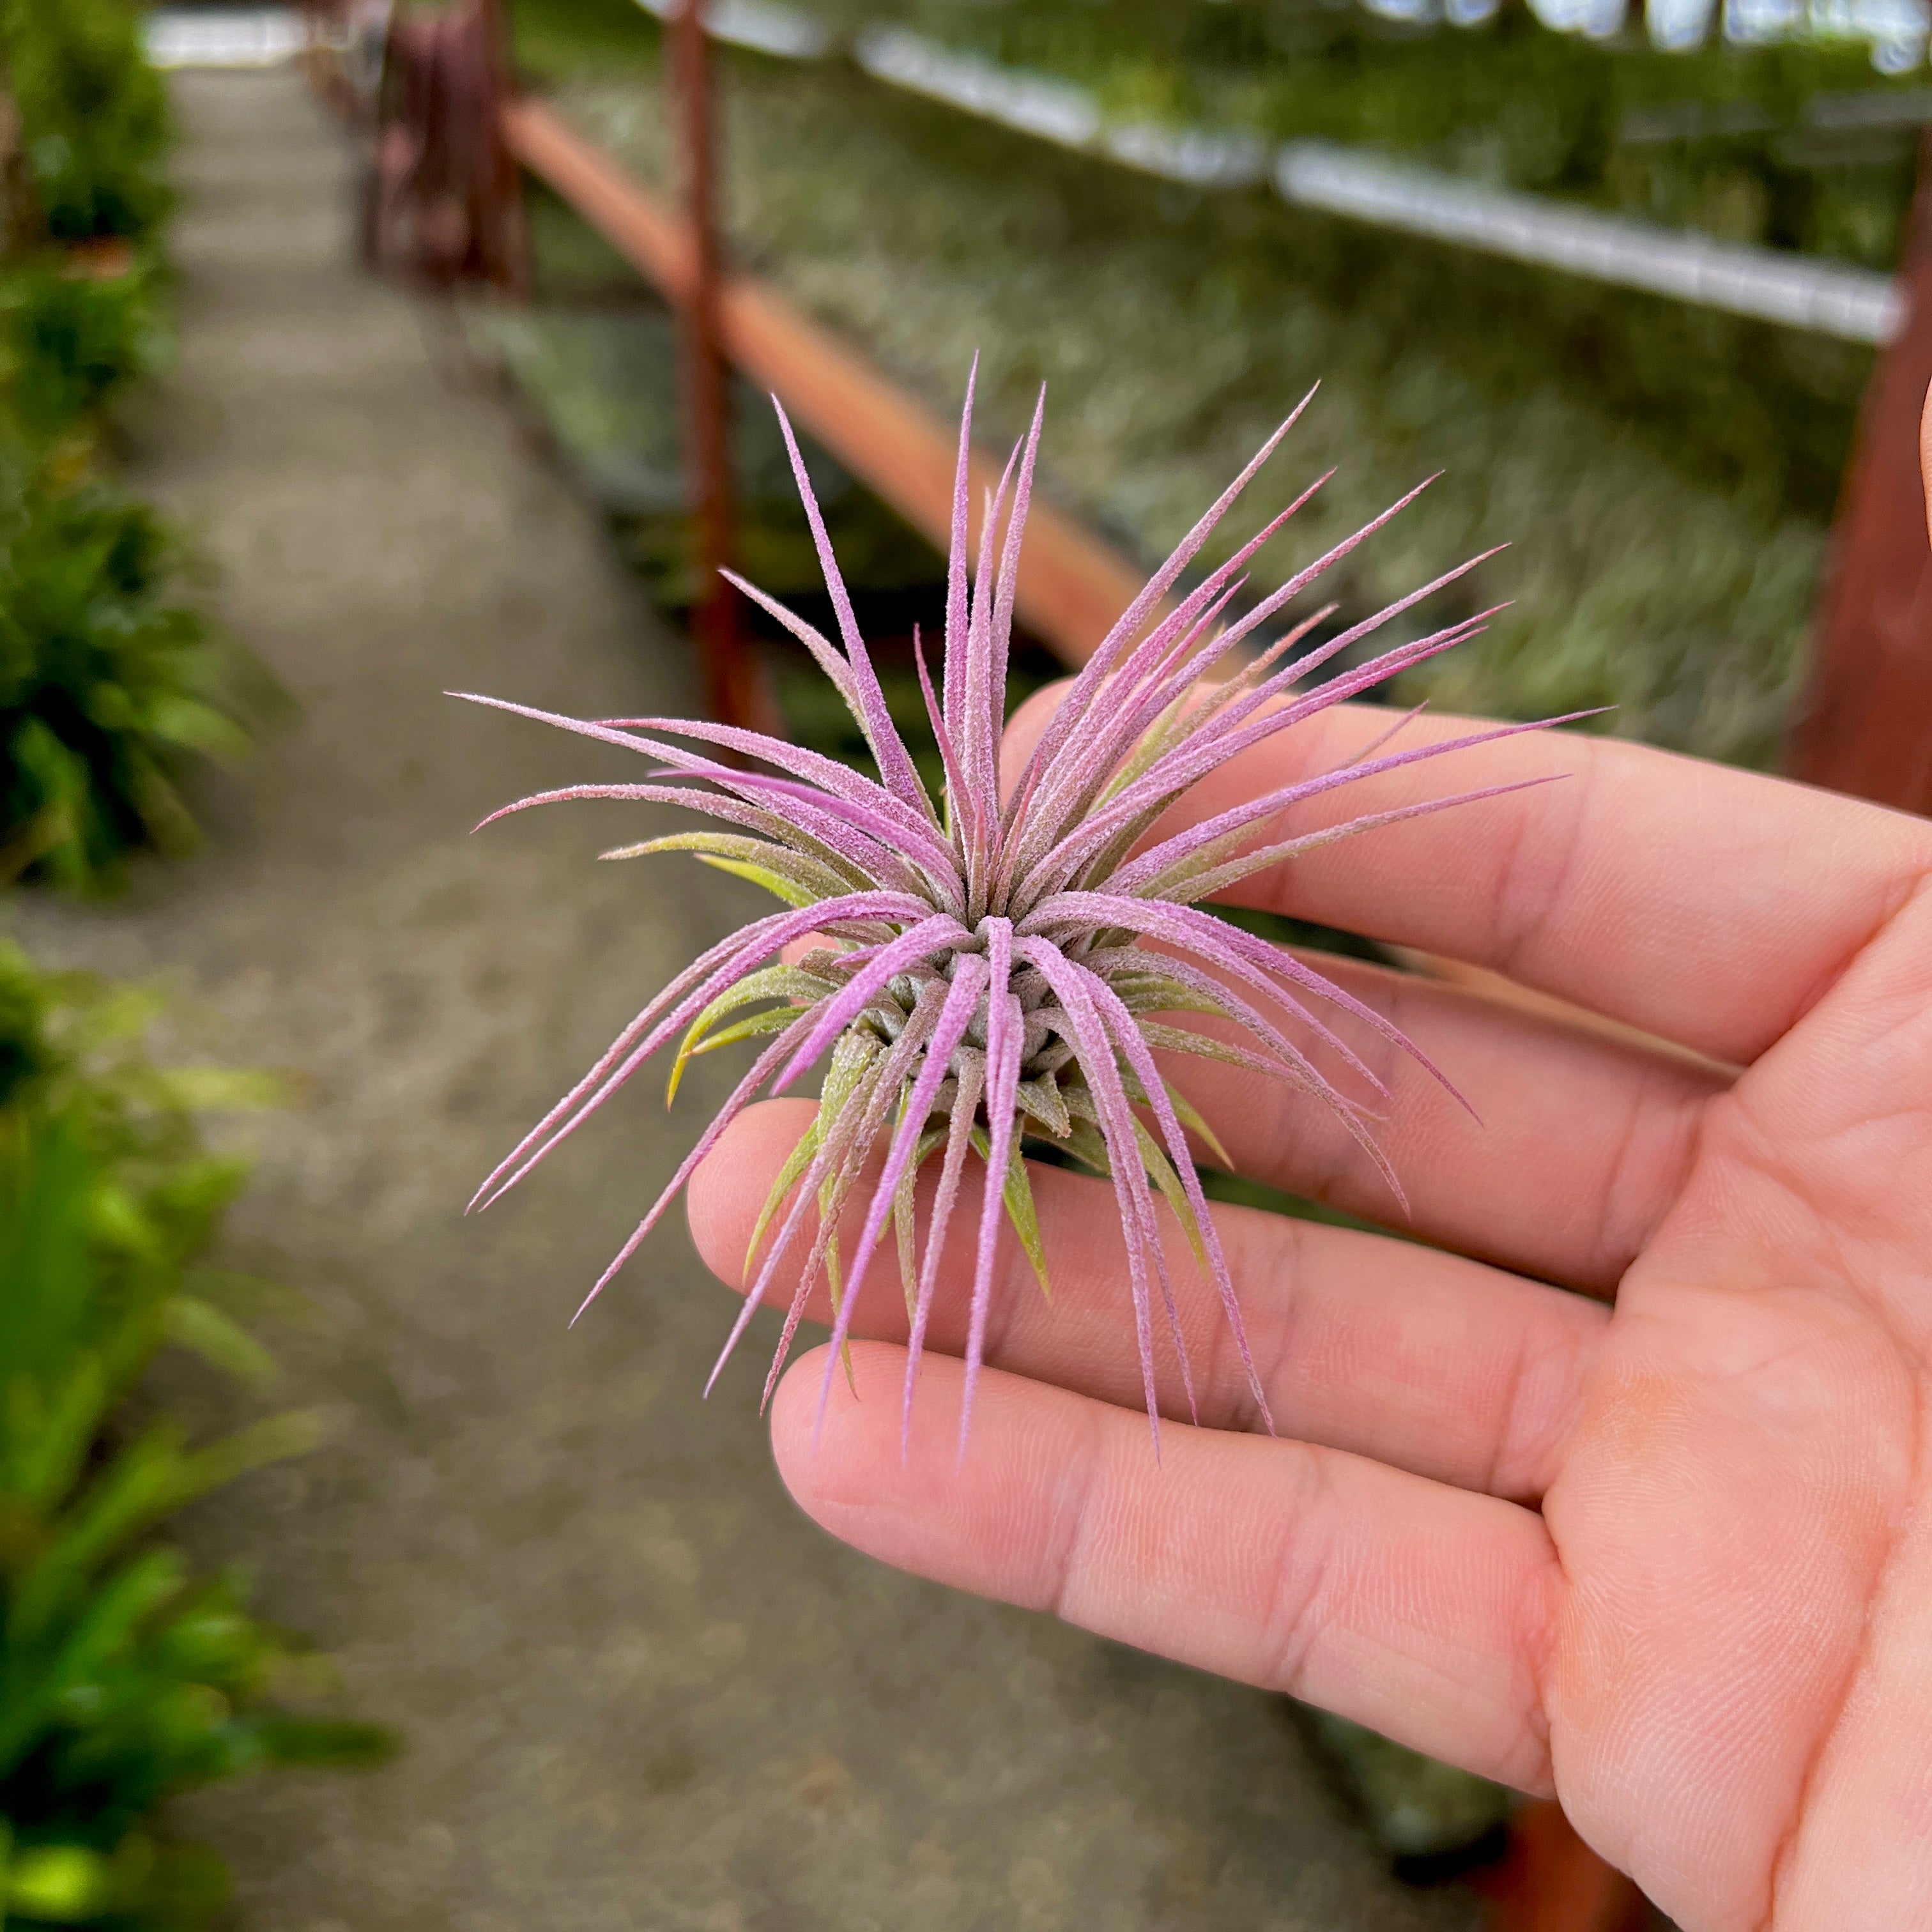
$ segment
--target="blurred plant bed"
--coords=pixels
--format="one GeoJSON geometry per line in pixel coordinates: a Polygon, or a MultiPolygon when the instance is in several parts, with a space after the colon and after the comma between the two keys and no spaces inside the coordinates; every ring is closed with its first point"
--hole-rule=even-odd
{"type": "Polygon", "coordinates": [[[9,400],[14,427],[32,442],[53,449],[70,470],[86,469],[100,445],[111,410],[138,380],[158,368],[168,338],[160,298],[160,274],[117,237],[67,248],[50,246],[0,262],[0,385],[9,400]]]}
{"type": "Polygon", "coordinates": [[[198,572],[165,521],[103,480],[112,411],[132,386],[154,368],[166,340],[160,230],[173,203],[164,174],[169,133],[164,84],[142,52],[140,9],[128,0],[64,0],[59,8],[0,0],[0,158],[6,166],[4,250],[0,252],[0,884],[23,878],[91,894],[118,886],[135,852],[181,853],[196,842],[196,827],[182,784],[198,760],[235,758],[285,702],[263,670],[233,641],[219,637],[186,595],[198,572]]]}
{"type": "Polygon", "coordinates": [[[1001,63],[1076,81],[1092,90],[1108,122],[1248,130],[1275,140],[1315,137],[1381,149],[1457,174],[1757,244],[1888,268],[1894,263],[1921,123],[1930,118],[1922,74],[1876,73],[1865,42],[1849,38],[1744,46],[1720,40],[1696,50],[1660,51],[1649,45],[1637,8],[1621,32],[1601,40],[1550,30],[1522,5],[1499,6],[1481,22],[1450,26],[1420,4],[1408,21],[1318,0],[1030,0],[1025,6],[986,7],[963,0],[818,0],[813,10],[848,34],[884,19],[1001,63]]]}
{"type": "Polygon", "coordinates": [[[581,76],[588,70],[610,74],[654,71],[659,37],[657,26],[633,0],[614,4],[611,0],[507,0],[514,65],[524,83],[541,89],[581,76]]]}
{"type": "Polygon", "coordinates": [[[71,0],[56,8],[0,0],[0,374],[13,426],[41,444],[58,443],[70,469],[86,465],[112,405],[137,378],[153,370],[165,345],[159,236],[173,200],[164,174],[170,134],[164,85],[141,50],[139,8],[126,0],[71,0]]]}
{"type": "Polygon", "coordinates": [[[207,1264],[226,1208],[245,1178],[245,1163],[207,1150],[200,1114],[274,1102],[279,1084],[260,1074],[155,1066],[142,1045],[158,1004],[146,992],[36,972],[16,947],[0,942],[0,1916],[8,1925],[90,1927],[106,1932],[191,1932],[220,1918],[228,1888],[219,1858],[166,1834],[166,1801],[189,1790],[273,1767],[372,1765],[391,1749],[385,1732],[332,1715],[328,1668],[298,1641],[253,1618],[239,1576],[200,1577],[155,1532],[184,1504],[266,1462],[303,1450],[315,1437],[308,1418],[272,1416],[214,1442],[191,1442],[178,1424],[130,1402],[158,1353],[184,1348],[250,1388],[272,1380],[274,1366],[250,1324],[272,1291],[207,1264]]]}
{"type": "MultiPolygon", "coordinates": [[[[1866,40],[1847,34],[1762,45],[1713,41],[1695,50],[1664,51],[1651,46],[1634,8],[1622,31],[1604,38],[1552,31],[1520,5],[1450,26],[1430,0],[1379,8],[1308,0],[1030,0],[1024,5],[987,5],[983,0],[811,0],[806,10],[846,49],[869,28],[907,27],[959,51],[1088,87],[1109,126],[1199,127],[1276,140],[1316,137],[1390,152],[1469,178],[1569,199],[1738,240],[1889,268],[1895,260],[1920,128],[1932,119],[1922,75],[1876,72],[1866,40]]],[[[593,0],[516,0],[519,59],[538,85],[650,62],[654,30],[632,10],[593,0]]]]}
{"type": "MultiPolygon", "coordinates": [[[[465,337],[473,353],[500,366],[568,468],[625,532],[628,548],[666,605],[683,608],[697,593],[685,538],[686,492],[681,467],[676,327],[667,312],[641,304],[615,310],[465,304],[461,310],[465,337]]],[[[733,456],[742,572],[761,587],[783,597],[820,586],[814,553],[772,402],[740,380],[731,388],[733,456]]],[[[826,454],[814,448],[807,453],[808,472],[854,586],[890,591],[944,580],[936,554],[826,454]]]]}
{"type": "Polygon", "coordinates": [[[280,715],[287,701],[267,672],[242,646],[216,632],[181,592],[194,572],[176,537],[155,513],[100,482],[69,482],[37,452],[0,436],[0,883],[22,878],[90,895],[117,889],[136,853],[182,854],[198,842],[198,827],[182,785],[198,763],[235,760],[248,752],[253,734],[280,715]]]}
{"type": "Polygon", "coordinates": [[[165,83],[144,56],[140,36],[142,8],[127,0],[0,0],[0,67],[7,103],[0,151],[17,155],[32,238],[80,245],[115,237],[134,244],[156,235],[173,206],[165,173],[169,131],[165,83]]]}
{"type": "MultiPolygon", "coordinates": [[[[805,68],[734,56],[723,60],[728,201],[738,255],[949,415],[975,349],[988,439],[1022,428],[1038,381],[1050,382],[1046,484],[1063,502],[1145,558],[1162,554],[1310,383],[1323,389],[1256,497],[1255,516],[1334,464],[1340,473],[1259,560],[1254,582],[1264,588],[1445,464],[1450,475],[1348,566],[1344,610],[1363,612],[1498,542],[1516,547],[1430,611],[1439,621],[1511,598],[1484,639],[1410,679],[1403,697],[1510,716],[1615,705],[1607,729],[1747,763],[1771,760],[1804,640],[1828,522],[1870,354],[1286,208],[1262,193],[1207,196],[1137,177],[899,94],[830,63],[805,68]]],[[[667,176],[656,74],[640,63],[627,78],[580,78],[559,86],[559,106],[648,178],[667,176]]],[[[1223,548],[1253,526],[1231,518],[1223,548]]]]}

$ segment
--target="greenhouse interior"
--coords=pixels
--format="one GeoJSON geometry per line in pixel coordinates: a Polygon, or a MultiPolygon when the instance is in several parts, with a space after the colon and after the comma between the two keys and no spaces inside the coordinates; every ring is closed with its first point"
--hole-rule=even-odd
{"type": "Polygon", "coordinates": [[[1932,1925],[1923,1454],[1873,1421],[1932,1394],[1932,1342],[1888,1283],[1932,1283],[1932,414],[1931,4],[1892,0],[0,0],[0,1926],[118,1932],[1670,1932],[1932,1925]],[[1791,1273],[1702,1257],[1735,1222],[1791,1273]]]}

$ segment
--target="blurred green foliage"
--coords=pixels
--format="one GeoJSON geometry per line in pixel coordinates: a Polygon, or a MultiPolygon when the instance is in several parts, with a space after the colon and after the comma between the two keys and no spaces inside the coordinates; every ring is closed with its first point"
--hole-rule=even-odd
{"type": "Polygon", "coordinates": [[[178,853],[195,842],[196,824],[178,787],[183,766],[196,757],[234,758],[247,748],[249,728],[269,716],[278,700],[266,675],[176,596],[182,572],[178,544],[155,513],[99,483],[62,486],[28,454],[0,446],[0,877],[28,875],[76,892],[100,892],[120,883],[128,855],[141,848],[178,853]]]}
{"type": "Polygon", "coordinates": [[[76,242],[112,236],[140,242],[156,233],[172,199],[163,171],[169,136],[166,95],[161,77],[144,58],[140,36],[141,8],[127,0],[0,0],[0,62],[18,119],[20,146],[29,172],[44,232],[58,242],[76,242]]]}
{"type": "MultiPolygon", "coordinates": [[[[307,1714],[297,1699],[327,1688],[327,1673],[302,1645],[252,1618],[238,1576],[200,1577],[155,1533],[172,1513],[248,1470],[310,1445],[311,1419],[280,1415],[207,1443],[130,1397],[164,1348],[188,1351],[246,1384],[266,1382],[274,1365],[248,1322],[269,1292],[205,1260],[246,1168],[206,1149],[198,1114],[272,1101],[278,1083],[245,1073],[157,1067],[143,1047],[157,1004],[147,993],[35,971],[16,947],[0,942],[0,1922],[122,1932],[190,1932],[220,1914],[228,1887],[218,1858],[166,1837],[158,1810],[174,1794],[268,1766],[373,1762],[388,1744],[376,1729],[307,1714]]],[[[160,80],[141,56],[138,9],[123,0],[0,0],[0,64],[17,118],[19,158],[0,285],[0,881],[25,874],[86,892],[113,884],[134,848],[181,849],[195,831],[176,782],[190,758],[236,754],[274,698],[265,676],[181,599],[182,553],[160,518],[94,476],[102,412],[153,358],[166,124],[160,80]]]]}
{"type": "Polygon", "coordinates": [[[963,0],[821,0],[820,9],[848,28],[882,15],[1013,64],[1073,77],[1094,88],[1110,118],[1249,127],[1278,139],[1317,136],[1402,154],[1465,176],[1604,206],[1745,241],[1891,266],[1910,190],[1916,134],[1911,76],[1892,80],[1874,72],[1864,43],[1847,38],[1660,52],[1647,44],[1637,7],[1625,32],[1604,41],[1549,31],[1517,0],[1473,28],[1406,23],[1322,0],[1040,0],[992,8],[963,0]],[[1896,116],[1814,118],[1820,99],[1890,94],[1896,116]]]}
{"type": "Polygon", "coordinates": [[[172,202],[164,170],[169,132],[164,82],[142,55],[140,8],[128,0],[0,0],[0,76],[11,119],[4,259],[0,263],[0,372],[12,428],[40,442],[88,437],[105,405],[153,362],[158,338],[159,231],[172,202]]]}
{"type": "Polygon", "coordinates": [[[159,1352],[189,1348],[226,1373],[260,1384],[274,1366],[246,1323],[263,1289],[205,1266],[204,1257],[246,1168],[205,1148],[196,1114],[272,1101],[277,1084],[259,1075],[156,1067],[142,1044],[157,1004],[146,992],[36,972],[15,946],[0,944],[0,1918],[8,1924],[84,1926],[107,1932],[180,1932],[208,1924],[226,1897],[225,1874],[212,1853],[169,1840],[155,1815],[167,1798],[196,1786],[274,1766],[370,1764],[385,1754],[388,1739],[373,1727],[307,1714],[286,1698],[325,1688],[327,1675],[299,1644],[250,1618],[238,1577],[198,1578],[153,1532],[175,1510],[248,1470],[307,1448],[314,1434],[308,1418],[277,1416],[212,1442],[196,1443],[171,1419],[130,1420],[127,1400],[159,1352]]]}
{"type": "Polygon", "coordinates": [[[169,130],[160,78],[142,55],[139,9],[125,0],[0,0],[0,64],[16,119],[20,161],[0,279],[0,884],[24,876],[83,892],[112,889],[136,849],[179,852],[194,842],[195,826],[178,783],[193,759],[237,757],[276,701],[269,680],[182,598],[184,555],[160,518],[95,478],[106,412],[154,360],[160,337],[159,225],[172,204],[163,172],[169,130]]]}
{"type": "Polygon", "coordinates": [[[154,271],[134,266],[110,276],[70,273],[59,251],[44,248],[0,267],[0,387],[8,398],[15,428],[32,441],[44,445],[92,435],[107,406],[154,364],[160,333],[154,271]]]}
{"type": "Polygon", "coordinates": [[[659,35],[656,23],[631,0],[508,0],[515,60],[522,77],[540,86],[580,72],[587,60],[608,68],[652,62],[659,35]]]}

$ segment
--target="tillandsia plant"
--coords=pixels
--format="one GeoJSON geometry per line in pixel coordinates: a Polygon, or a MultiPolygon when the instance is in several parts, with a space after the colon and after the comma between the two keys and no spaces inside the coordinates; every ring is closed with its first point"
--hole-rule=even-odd
{"type": "Polygon", "coordinates": [[[1192,1403],[1192,1388],[1156,1202],[1164,1200],[1226,1312],[1259,1413],[1268,1412],[1187,1136],[1225,1161],[1210,1127],[1163,1075],[1156,1054],[1196,1055],[1284,1079],[1335,1117],[1402,1198],[1372,1128],[1387,1088],[1322,1015],[1346,1015],[1436,1070],[1384,1018],[1295,956],[1202,910],[1195,902],[1333,840],[1514,786],[1388,808],[1297,834],[1280,826],[1283,814],[1362,778],[1532,725],[1391,750],[1402,717],[1342,766],[1304,777],[1150,844],[1156,822],[1186,790],[1233,757],[1479,632],[1487,610],[1354,663],[1355,646],[1484,560],[1474,557],[1372,616],[1310,642],[1334,612],[1320,610],[1258,650],[1250,644],[1287,604],[1420,494],[1415,491],[1238,615],[1246,564],[1321,485],[1318,483],[1183,595],[1183,572],[1302,411],[1299,406],[1152,578],[1076,678],[1004,799],[999,751],[1021,546],[1042,425],[1040,410],[987,505],[969,574],[970,381],[955,479],[941,689],[918,666],[946,782],[932,796],[891,722],[788,423],[784,430],[841,634],[842,648],[741,579],[734,582],[808,649],[851,710],[877,762],[877,780],[810,751],[733,726],[662,718],[572,719],[478,698],[655,760],[644,783],[582,784],[522,799],[487,819],[557,800],[618,799],[687,806],[729,827],[659,836],[605,856],[685,851],[767,888],[789,908],[755,921],[705,952],[664,988],[487,1180],[472,1206],[495,1201],[674,1040],[670,1092],[693,1056],[750,1039],[766,1043],[590,1294],[593,1299],[641,1242],[734,1118],[761,1090],[782,1093],[830,1052],[817,1115],[773,1184],[750,1241],[748,1294],[717,1366],[722,1368],[788,1256],[804,1252],[765,1392],[769,1399],[815,1280],[826,1277],[835,1316],[820,1413],[869,1270],[891,1222],[910,1328],[902,1430],[906,1432],[944,1247],[973,1155],[989,1175],[977,1218],[960,1432],[963,1447],[984,1348],[1002,1210],[1046,1289],[1049,1280],[1022,1147],[1038,1141],[1112,1180],[1125,1240],[1127,1281],[1150,1426],[1158,1440],[1154,1333],[1164,1317],[1192,1403]],[[842,1264],[839,1225],[878,1160],[856,1240],[842,1264]],[[914,1178],[936,1156],[940,1168],[922,1243],[914,1178]],[[1229,1024],[1234,1041],[1172,1022],[1191,1014],[1229,1024]]]}

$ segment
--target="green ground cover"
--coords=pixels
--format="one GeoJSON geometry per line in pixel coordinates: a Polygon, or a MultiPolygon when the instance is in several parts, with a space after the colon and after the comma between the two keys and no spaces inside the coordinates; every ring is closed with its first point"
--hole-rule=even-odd
{"type": "Polygon", "coordinates": [[[166,103],[161,79],[141,56],[137,10],[121,0],[66,0],[56,9],[23,0],[0,0],[0,73],[12,110],[3,238],[0,236],[0,371],[14,428],[40,441],[86,437],[111,400],[153,363],[162,338],[160,238],[172,196],[166,179],[166,103]],[[89,259],[74,251],[107,250],[89,259]]]}
{"type": "Polygon", "coordinates": [[[1637,8],[1624,32],[1606,41],[1548,31],[1523,5],[1507,5],[1471,28],[1401,22],[1316,0],[1226,0],[1169,5],[1161,0],[1030,0],[1024,6],[984,7],[954,0],[823,0],[818,10],[851,31],[881,15],[901,20],[949,44],[1091,86],[1110,118],[1249,128],[1276,139],[1320,137],[1398,154],[1468,177],[1628,212],[1735,239],[1890,267],[1910,192],[1922,100],[1914,76],[1889,79],[1874,71],[1864,43],[1852,39],[1660,52],[1648,45],[1637,8]]]}
{"type": "Polygon", "coordinates": [[[278,1766],[368,1764],[388,1750],[382,1733],[318,1709],[328,1676],[298,1642],[253,1618],[239,1576],[200,1576],[155,1532],[182,1506],[262,1463],[309,1447],[314,1425],[302,1416],[272,1417],[214,1442],[194,1442],[170,1419],[141,1412],[140,1378],[163,1350],[188,1350],[224,1374],[258,1386],[272,1379],[274,1363],[251,1329],[271,1290],[208,1265],[208,1252],[247,1168],[206,1149],[200,1123],[204,1110],[260,1106],[276,1091],[262,1077],[209,1069],[163,1070],[142,1047],[158,1004],[150,995],[74,976],[41,976],[14,947],[0,943],[0,1920],[10,1927],[82,1926],[104,1932],[189,1932],[220,1915],[227,1886],[218,1858],[170,1838],[158,1814],[166,1799],[197,1786],[278,1766]]]}
{"type": "Polygon", "coordinates": [[[50,484],[30,456],[0,448],[0,876],[26,876],[82,893],[108,891],[121,884],[134,852],[178,853],[196,842],[195,819],[179,786],[184,770],[201,758],[236,759],[248,750],[250,728],[276,704],[276,695],[258,667],[176,594],[182,567],[176,539],[152,512],[102,482],[50,484]]]}
{"type": "Polygon", "coordinates": [[[236,646],[216,636],[187,591],[193,572],[180,542],[153,512],[116,488],[106,460],[114,406],[155,362],[164,338],[166,104],[160,79],[141,54],[138,10],[122,0],[76,0],[56,8],[6,0],[0,6],[0,68],[17,131],[0,264],[0,880],[24,877],[86,893],[118,886],[136,851],[180,851],[194,842],[194,822],[179,782],[199,759],[238,756],[274,704],[267,682],[236,646]]]}

